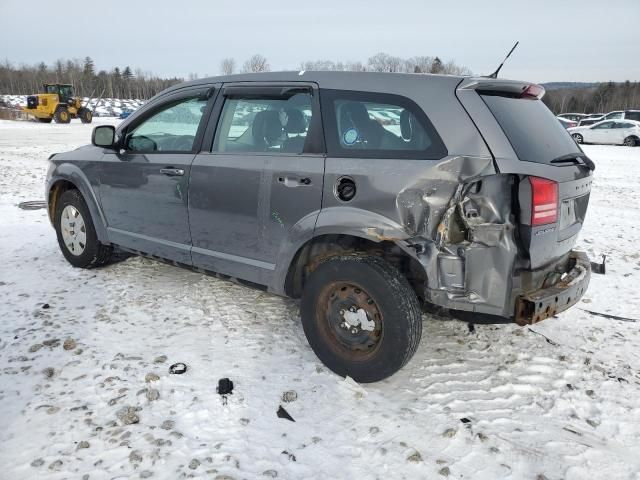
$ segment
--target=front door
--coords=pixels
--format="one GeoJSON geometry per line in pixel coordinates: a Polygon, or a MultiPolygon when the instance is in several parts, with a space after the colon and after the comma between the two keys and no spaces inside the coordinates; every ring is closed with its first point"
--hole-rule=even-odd
{"type": "Polygon", "coordinates": [[[226,85],[217,101],[214,117],[219,116],[212,148],[198,155],[193,163],[189,193],[189,214],[193,244],[192,255],[195,266],[269,286],[278,260],[278,254],[296,231],[303,230],[311,237],[321,205],[324,165],[323,149],[317,90],[309,84],[256,86],[226,85]]]}
{"type": "Polygon", "coordinates": [[[589,131],[589,139],[585,138],[585,141],[596,143],[613,143],[612,139],[614,130],[613,129],[615,125],[613,121],[607,121],[594,125],[589,131]]]}
{"type": "Polygon", "coordinates": [[[191,265],[191,240],[187,207],[189,174],[202,132],[204,113],[208,100],[204,89],[193,89],[179,94],[169,94],[165,99],[159,99],[147,114],[127,127],[123,133],[122,150],[107,153],[101,163],[100,182],[100,193],[103,209],[107,220],[109,239],[118,245],[185,264],[191,265]]]}

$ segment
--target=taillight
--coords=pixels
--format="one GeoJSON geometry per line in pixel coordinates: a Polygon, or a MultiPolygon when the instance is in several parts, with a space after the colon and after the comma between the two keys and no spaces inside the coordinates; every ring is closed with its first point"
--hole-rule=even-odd
{"type": "Polygon", "coordinates": [[[536,226],[554,223],[557,221],[558,206],[558,185],[555,181],[533,176],[529,178],[532,189],[532,208],[531,225],[536,226]]]}

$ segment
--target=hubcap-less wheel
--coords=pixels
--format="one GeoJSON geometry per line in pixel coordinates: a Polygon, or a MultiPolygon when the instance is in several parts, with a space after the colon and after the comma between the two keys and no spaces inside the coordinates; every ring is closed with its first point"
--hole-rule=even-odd
{"type": "Polygon", "coordinates": [[[629,137],[624,140],[624,145],[626,146],[633,147],[636,145],[636,141],[634,138],[630,137],[629,137]]]}
{"type": "Polygon", "coordinates": [[[575,141],[579,144],[583,143],[583,139],[582,135],[578,134],[573,134],[575,135],[572,135],[575,141]]]}
{"type": "Polygon", "coordinates": [[[376,303],[365,290],[356,285],[344,282],[334,282],[325,286],[318,298],[316,313],[323,334],[334,352],[353,361],[365,360],[376,352],[381,342],[383,332],[382,325],[382,316],[376,303]]]}
{"type": "Polygon", "coordinates": [[[86,245],[86,228],[84,220],[78,209],[71,205],[67,205],[62,211],[60,223],[61,231],[64,243],[69,252],[76,256],[80,255],[84,252],[86,245]]]}

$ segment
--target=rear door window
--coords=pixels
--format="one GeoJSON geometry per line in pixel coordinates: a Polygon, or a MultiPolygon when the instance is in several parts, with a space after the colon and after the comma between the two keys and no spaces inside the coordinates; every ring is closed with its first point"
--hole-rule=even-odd
{"type": "Polygon", "coordinates": [[[326,132],[328,153],[333,156],[368,158],[439,159],[447,155],[447,151],[443,142],[424,112],[412,101],[402,96],[378,93],[335,90],[321,90],[321,96],[326,132]]]}
{"type": "Polygon", "coordinates": [[[213,151],[228,153],[266,152],[300,154],[304,152],[308,133],[312,124],[313,112],[311,91],[283,95],[270,93],[235,94],[225,99],[214,145],[213,151]]]}
{"type": "Polygon", "coordinates": [[[549,163],[554,159],[564,155],[582,152],[570,135],[557,121],[554,115],[541,100],[526,98],[518,98],[488,94],[481,94],[481,97],[498,122],[520,160],[539,163],[549,163]]]}

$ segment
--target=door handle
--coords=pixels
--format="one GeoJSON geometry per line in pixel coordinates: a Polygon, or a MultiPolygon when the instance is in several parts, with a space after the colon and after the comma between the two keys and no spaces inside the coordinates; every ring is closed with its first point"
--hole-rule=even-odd
{"type": "Polygon", "coordinates": [[[168,176],[183,176],[185,172],[184,169],[175,168],[171,167],[166,167],[168,168],[164,168],[160,169],[160,173],[161,173],[168,176]]]}
{"type": "Polygon", "coordinates": [[[299,177],[289,175],[285,176],[278,176],[278,182],[283,184],[288,187],[292,187],[305,186],[311,185],[311,179],[308,177],[299,177]]]}

